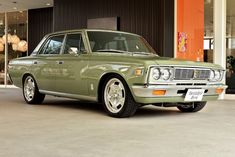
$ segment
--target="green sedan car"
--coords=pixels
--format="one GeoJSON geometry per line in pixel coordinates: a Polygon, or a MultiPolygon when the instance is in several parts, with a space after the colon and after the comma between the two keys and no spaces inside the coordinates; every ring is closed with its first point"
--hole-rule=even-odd
{"type": "Polygon", "coordinates": [[[30,56],[15,59],[10,61],[9,66],[9,76],[12,82],[17,86],[23,89],[23,94],[25,101],[29,104],[38,104],[42,103],[46,95],[51,95],[76,99],[103,103],[104,108],[109,115],[115,117],[128,117],[133,115],[139,107],[146,105],[152,105],[166,107],[176,107],[183,112],[196,112],[202,109],[208,100],[216,100],[226,87],[223,83],[225,72],[221,66],[209,63],[178,60],[176,59],[159,57],[143,37],[135,34],[117,31],[84,29],[80,30],[75,30],[58,32],[46,35],[35,49],[30,56]]]}

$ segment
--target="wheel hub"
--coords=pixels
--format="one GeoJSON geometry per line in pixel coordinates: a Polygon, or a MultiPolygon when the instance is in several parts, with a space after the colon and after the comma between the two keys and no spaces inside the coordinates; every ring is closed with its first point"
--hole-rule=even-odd
{"type": "Polygon", "coordinates": [[[125,101],[125,89],[122,83],[119,79],[115,78],[114,78],[110,80],[109,80],[107,84],[106,85],[104,95],[105,100],[105,104],[108,110],[113,113],[117,113],[121,110],[124,105],[125,101]]]}
{"type": "Polygon", "coordinates": [[[34,81],[31,77],[27,77],[24,84],[24,91],[25,99],[26,97],[27,101],[31,101],[33,99],[35,92],[35,85],[34,81]]]}

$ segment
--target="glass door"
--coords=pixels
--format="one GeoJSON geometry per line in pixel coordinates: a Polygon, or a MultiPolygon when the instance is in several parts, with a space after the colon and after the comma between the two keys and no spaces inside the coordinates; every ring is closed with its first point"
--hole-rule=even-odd
{"type": "Polygon", "coordinates": [[[234,0],[227,0],[227,27],[226,32],[227,44],[226,56],[227,54],[226,63],[226,83],[228,86],[227,93],[230,94],[235,94],[235,12],[234,8],[235,2],[234,0]]]}
{"type": "Polygon", "coordinates": [[[3,84],[4,84],[5,72],[5,51],[4,53],[5,49],[3,48],[5,48],[4,41],[2,37],[3,37],[5,33],[4,34],[5,26],[5,13],[0,13],[0,85],[3,84]]]}
{"type": "Polygon", "coordinates": [[[214,32],[213,27],[214,23],[213,21],[214,1],[212,0],[204,0],[204,11],[205,9],[204,16],[204,62],[209,62],[213,63],[213,52],[214,36],[214,32]]]}
{"type": "Polygon", "coordinates": [[[27,44],[27,11],[18,11],[16,12],[12,12],[6,13],[7,21],[7,39],[6,38],[5,31],[5,13],[1,13],[0,16],[0,85],[3,84],[10,84],[10,82],[9,81],[4,79],[6,75],[5,72],[5,61],[7,61],[7,63],[11,60],[15,58],[26,56],[28,47],[27,44]],[[7,47],[7,55],[5,52],[6,47],[7,47]],[[7,40],[7,46],[5,43],[6,40],[7,40]]]}

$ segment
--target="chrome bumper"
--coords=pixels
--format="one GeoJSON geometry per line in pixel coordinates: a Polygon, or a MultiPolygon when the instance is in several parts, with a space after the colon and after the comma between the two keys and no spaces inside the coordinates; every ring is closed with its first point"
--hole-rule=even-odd
{"type": "Polygon", "coordinates": [[[205,93],[204,96],[219,95],[216,93],[216,89],[219,88],[226,89],[227,87],[226,85],[220,84],[218,85],[204,85],[200,86],[190,85],[158,85],[140,86],[132,86],[132,90],[135,97],[146,98],[155,98],[174,97],[181,97],[185,95],[187,91],[187,89],[205,89],[205,93]],[[166,91],[165,95],[153,95],[153,91],[155,90],[166,90],[166,91]]]}

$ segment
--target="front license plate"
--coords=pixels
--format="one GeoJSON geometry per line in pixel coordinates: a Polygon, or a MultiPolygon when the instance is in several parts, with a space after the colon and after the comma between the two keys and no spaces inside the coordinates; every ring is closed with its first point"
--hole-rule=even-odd
{"type": "Polygon", "coordinates": [[[185,97],[184,101],[201,101],[203,97],[205,90],[206,89],[188,89],[188,90],[185,97]]]}

